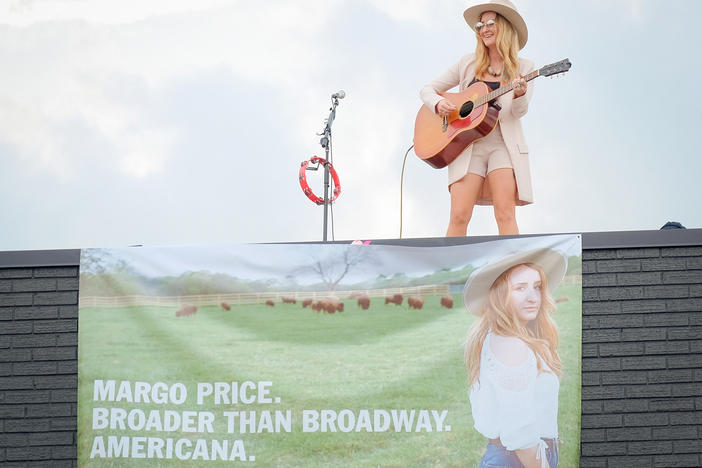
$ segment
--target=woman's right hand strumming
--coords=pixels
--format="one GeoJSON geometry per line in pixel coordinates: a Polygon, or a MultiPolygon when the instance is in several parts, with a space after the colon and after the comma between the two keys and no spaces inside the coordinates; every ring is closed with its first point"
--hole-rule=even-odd
{"type": "Polygon", "coordinates": [[[437,113],[441,116],[449,116],[450,112],[454,111],[458,108],[447,99],[443,99],[436,104],[436,109],[437,113]]]}

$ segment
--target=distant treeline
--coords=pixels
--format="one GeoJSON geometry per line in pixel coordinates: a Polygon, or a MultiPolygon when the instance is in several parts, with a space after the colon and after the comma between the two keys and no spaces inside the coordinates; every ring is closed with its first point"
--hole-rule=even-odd
{"type": "MultiPolygon", "coordinates": [[[[258,292],[293,291],[324,291],[329,289],[327,283],[321,280],[316,284],[299,285],[293,276],[263,280],[249,280],[222,273],[213,273],[209,271],[185,272],[177,277],[171,276],[153,278],[136,275],[128,270],[121,271],[81,273],[80,293],[87,296],[116,296],[139,295],[172,296],[258,292]]],[[[421,277],[410,277],[401,272],[390,276],[380,275],[373,280],[356,283],[342,283],[337,286],[337,290],[355,290],[392,288],[436,284],[463,284],[474,269],[471,265],[459,270],[443,269],[421,277]]],[[[570,257],[567,275],[581,275],[581,257],[570,257]]]]}

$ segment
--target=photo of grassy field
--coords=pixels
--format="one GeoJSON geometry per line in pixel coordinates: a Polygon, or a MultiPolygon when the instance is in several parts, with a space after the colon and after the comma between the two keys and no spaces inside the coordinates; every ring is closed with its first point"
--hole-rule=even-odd
{"type": "MultiPolygon", "coordinates": [[[[256,460],[239,463],[251,466],[290,467],[356,466],[361,467],[476,467],[487,441],[473,429],[463,359],[464,337],[474,318],[465,311],[460,294],[453,294],[454,308],[441,307],[439,295],[425,296],[422,309],[410,309],[405,300],[401,305],[385,304],[382,297],[372,297],[368,309],[359,308],[356,299],[343,299],[344,311],[331,314],[321,313],[290,303],[231,305],[228,310],[219,305],[201,306],[194,315],[176,316],[177,308],[166,306],[82,307],[79,316],[79,465],[84,466],[183,466],[185,462],[175,459],[89,458],[94,437],[101,435],[135,435],[134,431],[113,429],[92,430],[92,409],[96,406],[163,410],[163,405],[139,403],[92,402],[94,379],[105,379],[186,384],[189,399],[175,410],[211,411],[219,416],[223,411],[292,411],[292,431],[275,433],[227,433],[225,419],[217,416],[212,434],[142,431],[139,436],[242,440],[247,456],[256,460]],[[446,410],[450,430],[411,432],[302,432],[301,413],[307,409],[358,410],[367,409],[446,410]],[[197,382],[234,382],[239,381],[271,381],[271,395],[280,402],[268,404],[196,404],[194,398],[197,382]]],[[[581,284],[561,284],[553,296],[560,299],[556,316],[560,332],[559,350],[564,366],[559,405],[559,428],[562,444],[560,467],[578,466],[579,454],[580,402],[581,284]]],[[[230,461],[191,461],[189,466],[231,466],[230,461]]]]}

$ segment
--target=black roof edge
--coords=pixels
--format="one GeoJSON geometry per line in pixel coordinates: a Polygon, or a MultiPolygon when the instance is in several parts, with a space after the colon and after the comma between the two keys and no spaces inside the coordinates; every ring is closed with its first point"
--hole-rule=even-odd
{"type": "MultiPolygon", "coordinates": [[[[702,246],[702,229],[665,229],[667,230],[643,231],[621,231],[603,232],[524,234],[517,236],[478,236],[456,237],[413,238],[395,239],[372,239],[373,244],[415,246],[446,246],[471,244],[510,238],[525,237],[533,237],[553,235],[582,235],[582,250],[631,248],[702,246]]],[[[332,243],[341,244],[349,244],[351,240],[340,240],[332,243]]],[[[299,243],[297,242],[282,242],[285,243],[299,243]]],[[[322,243],[317,241],[308,243],[322,243]]]]}
{"type": "MultiPolygon", "coordinates": [[[[416,238],[392,239],[373,239],[372,244],[415,246],[446,246],[471,244],[517,237],[532,237],[550,235],[581,234],[583,250],[639,248],[680,247],[702,246],[702,229],[664,229],[666,230],[636,231],[588,232],[580,233],[526,234],[519,236],[483,236],[416,238]]],[[[0,268],[78,266],[80,262],[80,249],[64,249],[62,250],[44,250],[0,251],[0,268]]],[[[330,242],[337,244],[349,244],[351,240],[341,240],[330,242]]],[[[309,241],[303,243],[323,243],[320,241],[309,241]]],[[[281,242],[284,244],[301,242],[281,242]]]]}
{"type": "Polygon", "coordinates": [[[80,249],[64,249],[60,250],[36,250],[14,251],[0,251],[0,268],[27,267],[47,267],[78,266],[80,263],[80,249]]]}

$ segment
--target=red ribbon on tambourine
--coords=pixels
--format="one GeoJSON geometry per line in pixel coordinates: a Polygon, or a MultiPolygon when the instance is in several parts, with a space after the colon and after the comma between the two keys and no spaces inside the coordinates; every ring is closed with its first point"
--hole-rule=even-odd
{"type": "Polygon", "coordinates": [[[306,180],[306,172],[309,164],[328,164],[329,172],[332,178],[334,187],[332,198],[327,201],[330,204],[335,201],[338,197],[341,191],[338,175],[331,163],[327,163],[325,159],[320,157],[314,156],[310,160],[302,162],[299,174],[299,181],[303,192],[310,200],[318,205],[322,205],[325,203],[323,199],[313,193],[306,180]]]}

